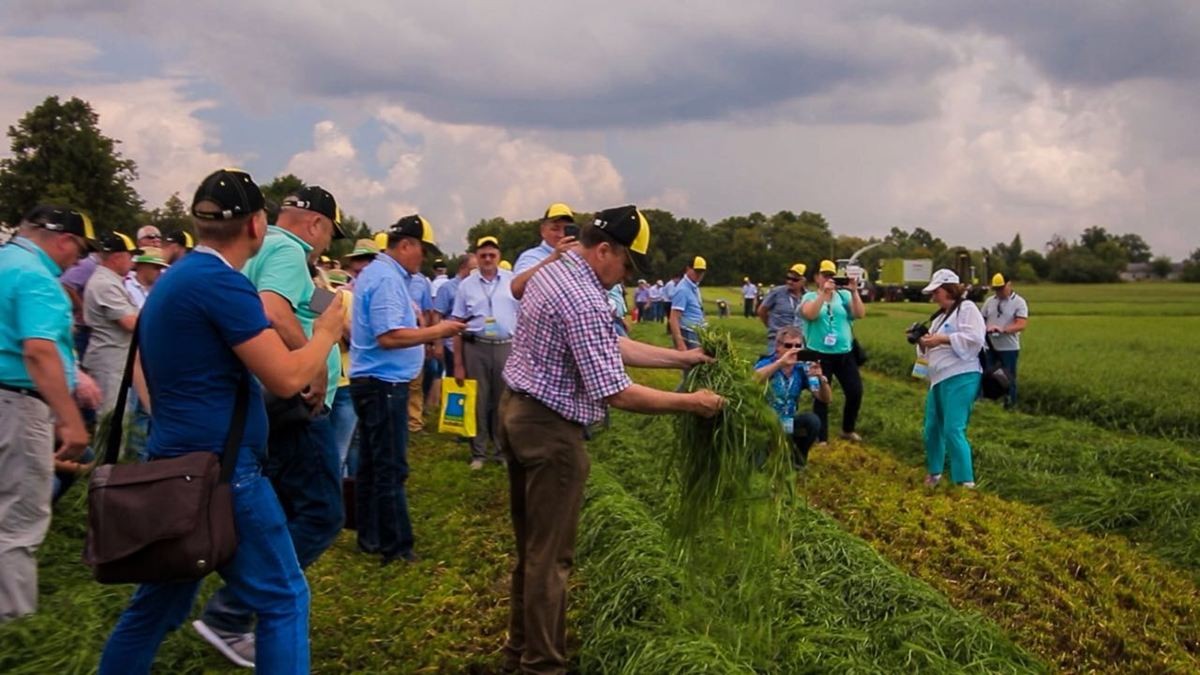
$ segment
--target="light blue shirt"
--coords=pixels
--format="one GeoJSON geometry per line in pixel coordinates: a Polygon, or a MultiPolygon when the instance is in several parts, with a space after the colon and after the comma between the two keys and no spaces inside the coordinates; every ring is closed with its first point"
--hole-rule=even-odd
{"type": "Polygon", "coordinates": [[[74,390],[76,368],[73,348],[71,303],[58,278],[62,270],[35,242],[19,236],[0,249],[0,315],[5,318],[0,322],[0,382],[12,386],[35,389],[24,362],[23,341],[30,339],[43,339],[53,341],[58,349],[68,387],[74,390]]]}
{"type": "Polygon", "coordinates": [[[662,289],[661,299],[666,302],[671,302],[677,286],[676,282],[672,280],[665,283],[662,289]]]}
{"type": "Polygon", "coordinates": [[[410,277],[409,286],[409,293],[411,298],[421,312],[426,312],[433,309],[433,303],[432,286],[430,280],[423,273],[418,272],[410,277]]]}
{"type": "Polygon", "coordinates": [[[628,336],[622,319],[628,314],[628,308],[625,299],[623,286],[619,283],[613,285],[607,292],[609,306],[612,311],[614,328],[619,336],[628,336]]]}
{"type": "Polygon", "coordinates": [[[529,249],[521,253],[514,265],[512,272],[516,275],[518,275],[534,267],[552,254],[556,250],[543,240],[538,246],[529,249]]]}
{"type": "Polygon", "coordinates": [[[424,345],[392,349],[385,349],[379,345],[378,337],[392,330],[402,328],[417,329],[417,314],[408,290],[412,276],[391,256],[384,254],[377,256],[360,274],[355,282],[353,315],[351,333],[351,360],[350,377],[371,377],[390,383],[411,382],[422,372],[424,361],[424,345]]]}
{"type": "MultiPolygon", "coordinates": [[[[449,318],[452,314],[457,290],[462,280],[456,276],[449,279],[439,287],[435,295],[433,303],[433,310],[439,314],[444,318],[449,318]]],[[[452,351],[453,349],[453,338],[446,338],[443,342],[444,347],[452,351]]]]}
{"type": "Polygon", "coordinates": [[[456,292],[452,316],[467,323],[466,332],[490,339],[501,340],[511,339],[515,331],[519,304],[513,297],[511,291],[511,283],[514,273],[498,269],[496,276],[489,282],[477,270],[461,281],[456,292]],[[490,317],[495,320],[490,326],[486,317],[490,317]]]}
{"type": "Polygon", "coordinates": [[[698,285],[685,276],[678,283],[671,298],[671,311],[682,311],[681,327],[694,330],[698,327],[705,325],[704,315],[700,289],[698,285]]]}

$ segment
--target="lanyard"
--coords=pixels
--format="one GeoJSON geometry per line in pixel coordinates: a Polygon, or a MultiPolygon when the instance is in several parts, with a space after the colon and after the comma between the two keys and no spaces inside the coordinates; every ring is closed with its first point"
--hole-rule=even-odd
{"type": "Polygon", "coordinates": [[[488,303],[488,317],[494,317],[493,297],[499,285],[500,277],[498,272],[494,280],[490,284],[490,292],[488,291],[489,283],[484,280],[484,276],[480,275],[481,287],[488,303]]]}

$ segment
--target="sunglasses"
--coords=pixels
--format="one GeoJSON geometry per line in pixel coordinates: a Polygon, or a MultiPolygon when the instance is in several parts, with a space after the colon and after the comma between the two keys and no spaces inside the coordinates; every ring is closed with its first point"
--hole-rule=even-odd
{"type": "Polygon", "coordinates": [[[801,279],[797,277],[788,277],[787,276],[786,281],[790,283],[797,283],[801,281],[801,279]]]}
{"type": "Polygon", "coordinates": [[[794,343],[781,343],[782,347],[786,349],[798,349],[803,348],[803,343],[796,342],[794,343]]]}

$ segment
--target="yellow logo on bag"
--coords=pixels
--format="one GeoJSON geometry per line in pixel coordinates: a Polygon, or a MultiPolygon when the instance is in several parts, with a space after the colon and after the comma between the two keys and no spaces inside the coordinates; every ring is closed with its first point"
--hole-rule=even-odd
{"type": "Polygon", "coordinates": [[[453,377],[445,377],[442,381],[441,406],[438,428],[439,433],[449,433],[467,437],[474,437],[476,433],[475,413],[477,394],[477,381],[470,379],[465,379],[463,385],[459,386],[453,377]]]}

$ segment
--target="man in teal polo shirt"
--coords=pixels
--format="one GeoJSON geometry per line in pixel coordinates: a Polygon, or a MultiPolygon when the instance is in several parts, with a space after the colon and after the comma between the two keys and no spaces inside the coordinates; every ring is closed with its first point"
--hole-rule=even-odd
{"type": "Polygon", "coordinates": [[[676,349],[684,351],[698,347],[699,341],[696,330],[705,325],[705,321],[702,302],[699,286],[706,272],[707,264],[703,257],[696,256],[677,285],[670,300],[670,310],[669,327],[676,349]]]}
{"type": "Polygon", "coordinates": [[[76,263],[96,237],[91,222],[84,214],[55,206],[38,206],[23,219],[18,237],[0,249],[0,314],[6,318],[0,324],[0,623],[35,612],[37,605],[37,568],[34,553],[44,538],[50,522],[53,461],[77,459],[84,451],[90,438],[71,394],[75,384],[71,302],[57,279],[63,270],[76,263]],[[53,446],[56,434],[60,441],[57,449],[53,446]]]}
{"type": "MultiPolygon", "coordinates": [[[[263,473],[270,479],[288,518],[288,526],[301,568],[307,568],[333,543],[343,524],[340,459],[329,415],[340,375],[340,349],[334,343],[324,368],[302,394],[291,399],[268,399],[268,456],[263,473]]],[[[241,270],[258,290],[271,326],[291,350],[301,349],[312,336],[314,321],[320,315],[310,307],[315,288],[309,264],[329,247],[332,240],[345,237],[340,225],[341,212],[332,194],[318,186],[308,186],[283,200],[276,225],[269,226],[261,249],[241,270]]],[[[252,613],[223,588],[211,598],[201,619],[193,624],[197,631],[225,655],[236,645],[242,657],[253,660],[245,651],[246,635],[252,632],[252,613]]]]}

